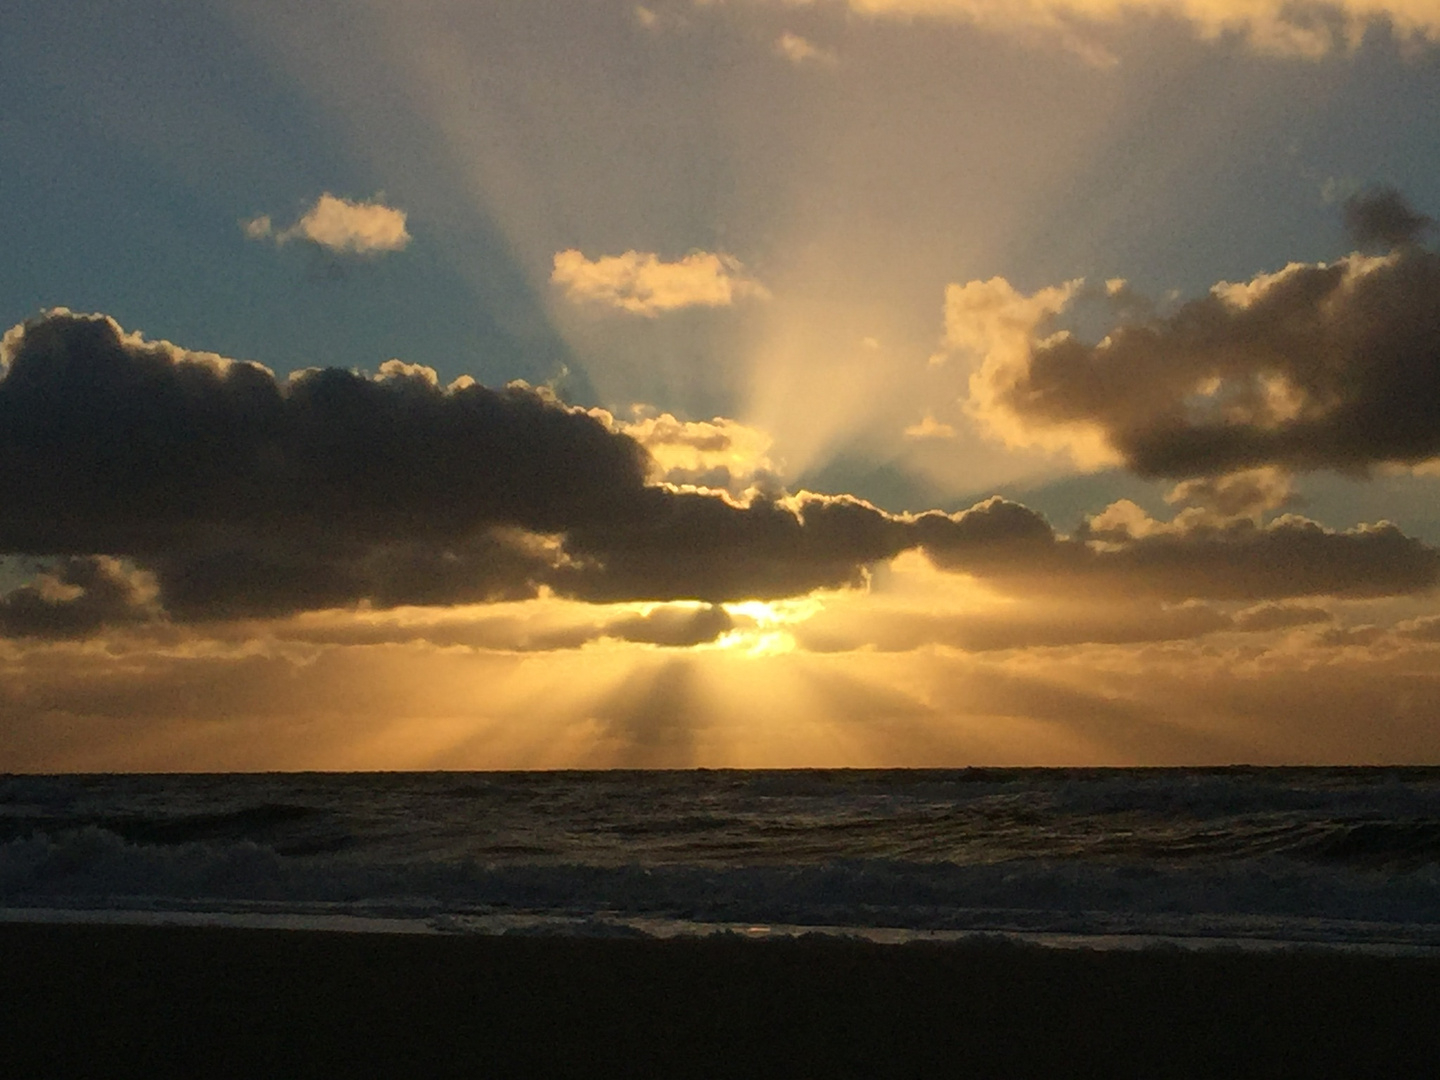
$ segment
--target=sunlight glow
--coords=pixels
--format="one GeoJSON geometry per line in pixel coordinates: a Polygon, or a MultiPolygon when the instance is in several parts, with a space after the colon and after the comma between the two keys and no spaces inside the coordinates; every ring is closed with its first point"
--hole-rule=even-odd
{"type": "Polygon", "coordinates": [[[793,635],[786,631],[731,630],[725,633],[707,646],[699,646],[699,648],[710,648],[740,652],[746,655],[755,656],[774,655],[794,651],[796,644],[793,635]]]}

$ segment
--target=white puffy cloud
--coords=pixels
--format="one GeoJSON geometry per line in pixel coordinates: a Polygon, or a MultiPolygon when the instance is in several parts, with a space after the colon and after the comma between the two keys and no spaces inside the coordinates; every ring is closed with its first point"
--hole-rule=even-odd
{"type": "Polygon", "coordinates": [[[768,298],[768,290],[746,274],[739,261],[725,254],[696,251],[670,263],[653,253],[631,250],[617,256],[601,256],[591,261],[580,250],[570,249],[555,253],[551,281],[562,288],[571,301],[596,303],[650,318],[664,312],[693,307],[728,307],[741,298],[768,298]]]}
{"type": "Polygon", "coordinates": [[[262,214],[241,223],[243,230],[250,239],[267,239],[273,236],[277,243],[282,244],[295,240],[303,240],[337,253],[369,255],[401,250],[413,239],[406,226],[407,212],[376,201],[353,201],[325,192],[292,226],[277,232],[269,215],[262,214]]]}

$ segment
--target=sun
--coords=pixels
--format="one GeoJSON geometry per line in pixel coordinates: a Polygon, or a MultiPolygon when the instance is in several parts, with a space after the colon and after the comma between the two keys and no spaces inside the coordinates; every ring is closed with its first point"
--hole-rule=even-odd
{"type": "Polygon", "coordinates": [[[733,622],[733,627],[703,647],[754,656],[768,656],[794,652],[797,642],[788,627],[808,619],[822,609],[823,605],[817,597],[806,597],[797,600],[761,601],[745,601],[721,605],[733,622]]]}

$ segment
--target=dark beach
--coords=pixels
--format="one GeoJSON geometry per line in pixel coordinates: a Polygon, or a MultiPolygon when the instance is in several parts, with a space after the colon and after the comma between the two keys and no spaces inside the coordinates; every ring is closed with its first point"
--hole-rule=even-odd
{"type": "Polygon", "coordinates": [[[720,938],[675,940],[393,935],[214,928],[11,924],[0,926],[0,1013],[5,1019],[0,1075],[9,1077],[128,1075],[197,1077],[510,1076],[1056,1077],[1429,1076],[1440,1051],[1440,958],[1357,955],[1330,951],[1092,951],[1043,948],[999,942],[889,946],[822,938],[761,941],[720,938]]]}

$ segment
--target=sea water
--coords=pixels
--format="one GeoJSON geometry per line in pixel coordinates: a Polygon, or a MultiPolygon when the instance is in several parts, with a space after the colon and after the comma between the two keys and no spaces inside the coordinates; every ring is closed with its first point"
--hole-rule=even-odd
{"type": "Polygon", "coordinates": [[[1404,952],[1440,949],[1440,768],[1228,769],[1036,769],[31,776],[0,776],[0,918],[210,922],[443,932],[607,934],[851,934],[883,941],[999,934],[1058,944],[1321,945],[1404,952]]]}

